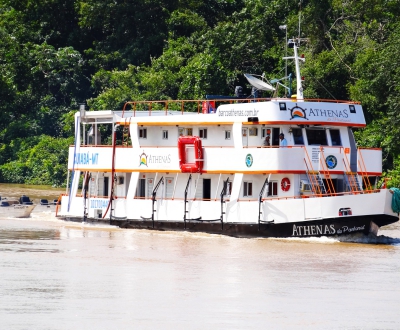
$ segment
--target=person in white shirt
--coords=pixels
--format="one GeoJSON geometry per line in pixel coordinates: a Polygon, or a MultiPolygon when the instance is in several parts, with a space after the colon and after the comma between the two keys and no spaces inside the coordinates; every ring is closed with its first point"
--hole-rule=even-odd
{"type": "Polygon", "coordinates": [[[280,142],[280,146],[282,147],[286,147],[287,145],[287,141],[284,137],[284,134],[282,133],[279,134],[280,142]]]}

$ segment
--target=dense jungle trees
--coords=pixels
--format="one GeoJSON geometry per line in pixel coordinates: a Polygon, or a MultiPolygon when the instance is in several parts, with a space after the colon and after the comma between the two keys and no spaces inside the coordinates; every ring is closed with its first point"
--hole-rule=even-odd
{"type": "MultiPolygon", "coordinates": [[[[207,94],[233,94],[235,85],[243,85],[250,91],[243,76],[245,72],[264,74],[270,79],[284,77],[285,31],[278,27],[286,23],[288,37],[308,37],[302,48],[307,58],[302,71],[305,77],[305,96],[356,100],[362,102],[370,126],[355,133],[360,146],[383,147],[385,162],[385,175],[392,177],[392,185],[400,185],[399,90],[400,51],[397,45],[400,35],[400,7],[397,0],[204,0],[0,0],[0,182],[32,183],[60,185],[65,184],[67,145],[72,143],[71,118],[81,102],[87,102],[91,109],[120,109],[126,101],[135,99],[202,98],[207,94]]],[[[294,71],[289,61],[288,72],[294,71]]]]}

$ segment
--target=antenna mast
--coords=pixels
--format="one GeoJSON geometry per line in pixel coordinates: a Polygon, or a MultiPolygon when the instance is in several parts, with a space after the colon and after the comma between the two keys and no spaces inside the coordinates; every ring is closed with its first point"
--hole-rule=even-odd
{"type": "Polygon", "coordinates": [[[302,0],[300,0],[299,3],[299,8],[300,6],[299,13],[299,23],[298,34],[299,32],[298,39],[299,44],[300,46],[301,30],[301,8],[302,0]]]}

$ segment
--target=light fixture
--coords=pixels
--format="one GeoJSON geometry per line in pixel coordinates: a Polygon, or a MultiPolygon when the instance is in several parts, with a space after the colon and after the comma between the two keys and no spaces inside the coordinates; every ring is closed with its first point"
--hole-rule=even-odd
{"type": "Polygon", "coordinates": [[[290,127],[288,132],[290,133],[288,134],[292,134],[292,127],[290,127]]]}

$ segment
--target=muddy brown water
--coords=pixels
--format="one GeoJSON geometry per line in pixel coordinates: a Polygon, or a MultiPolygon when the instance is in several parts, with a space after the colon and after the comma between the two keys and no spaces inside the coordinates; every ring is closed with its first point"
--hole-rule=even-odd
{"type": "MultiPolygon", "coordinates": [[[[121,229],[107,225],[97,226],[58,220],[51,211],[32,213],[32,217],[27,219],[0,218],[0,304],[1,328],[8,329],[400,329],[400,224],[396,223],[380,230],[378,237],[360,235],[343,238],[341,242],[333,238],[295,239],[241,239],[209,234],[121,229]]],[[[34,198],[56,198],[63,190],[48,188],[10,186],[6,189],[0,184],[2,195],[17,196],[24,194],[34,198]]]]}

